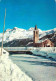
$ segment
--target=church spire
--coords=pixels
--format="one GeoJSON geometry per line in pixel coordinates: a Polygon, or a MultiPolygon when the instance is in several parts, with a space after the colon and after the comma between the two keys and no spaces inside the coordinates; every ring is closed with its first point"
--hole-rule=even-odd
{"type": "Polygon", "coordinates": [[[37,30],[37,25],[35,25],[35,30],[37,30]]]}

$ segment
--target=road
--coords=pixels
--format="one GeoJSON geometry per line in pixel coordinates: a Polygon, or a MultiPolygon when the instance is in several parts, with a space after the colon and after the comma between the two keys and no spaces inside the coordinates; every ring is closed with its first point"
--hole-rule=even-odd
{"type": "Polygon", "coordinates": [[[56,81],[56,61],[49,59],[48,59],[44,57],[36,56],[32,55],[20,54],[18,55],[11,55],[10,57],[14,63],[18,64],[16,65],[20,67],[22,71],[23,71],[29,76],[34,80],[32,81],[56,81]]]}

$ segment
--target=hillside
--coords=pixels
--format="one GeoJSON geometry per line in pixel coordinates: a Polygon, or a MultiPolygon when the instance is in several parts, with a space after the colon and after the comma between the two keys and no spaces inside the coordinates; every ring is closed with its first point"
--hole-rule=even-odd
{"type": "MultiPolygon", "coordinates": [[[[31,27],[31,28],[27,30],[18,28],[16,27],[12,28],[14,29],[7,29],[4,34],[4,42],[3,42],[5,47],[10,46],[8,47],[12,46],[10,47],[14,46],[18,47],[16,46],[28,46],[28,45],[30,42],[32,47],[33,46],[32,42],[33,44],[33,34],[34,28],[31,27]]],[[[48,38],[55,44],[56,47],[56,41],[55,43],[56,39],[56,28],[53,29],[45,31],[41,31],[43,30],[39,29],[39,40],[44,39],[44,40],[48,38]]],[[[2,33],[0,33],[0,47],[1,45],[2,37],[2,33]]]]}

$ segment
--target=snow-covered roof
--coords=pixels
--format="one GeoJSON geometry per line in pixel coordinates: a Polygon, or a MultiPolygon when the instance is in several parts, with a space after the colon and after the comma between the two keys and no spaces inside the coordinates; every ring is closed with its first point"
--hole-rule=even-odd
{"type": "Polygon", "coordinates": [[[48,39],[43,40],[45,39],[39,40],[38,39],[37,43],[40,43],[45,41],[49,39],[47,38],[48,39]]]}

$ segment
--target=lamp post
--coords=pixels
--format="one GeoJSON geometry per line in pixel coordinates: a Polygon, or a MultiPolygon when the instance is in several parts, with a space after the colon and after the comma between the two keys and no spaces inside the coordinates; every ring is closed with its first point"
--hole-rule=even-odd
{"type": "Polygon", "coordinates": [[[3,31],[2,38],[2,45],[1,50],[1,54],[0,57],[2,54],[3,45],[4,33],[5,24],[6,12],[6,7],[5,10],[4,21],[3,31]]]}

